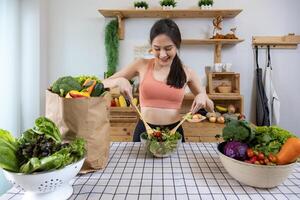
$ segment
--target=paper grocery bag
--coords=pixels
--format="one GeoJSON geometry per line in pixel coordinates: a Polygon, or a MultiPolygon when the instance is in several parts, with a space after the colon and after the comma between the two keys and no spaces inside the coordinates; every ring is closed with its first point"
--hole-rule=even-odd
{"type": "Polygon", "coordinates": [[[63,98],[58,95],[47,90],[46,93],[46,117],[52,120],[56,123],[62,134],[64,140],[71,140],[75,137],[80,137],[86,139],[86,148],[87,152],[86,159],[80,173],[86,173],[98,170],[99,169],[105,168],[108,160],[110,144],[109,131],[110,127],[109,118],[109,104],[111,97],[109,93],[102,97],[94,97],[82,99],[63,98]]]}

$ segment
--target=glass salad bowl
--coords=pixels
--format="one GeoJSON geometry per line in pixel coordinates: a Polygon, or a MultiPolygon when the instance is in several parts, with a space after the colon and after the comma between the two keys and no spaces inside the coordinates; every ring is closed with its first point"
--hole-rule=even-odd
{"type": "Polygon", "coordinates": [[[142,133],[140,137],[141,141],[142,144],[147,152],[156,157],[160,157],[160,158],[164,157],[168,157],[178,150],[179,145],[180,146],[182,139],[182,135],[177,132],[173,135],[168,135],[168,131],[159,131],[159,133],[162,135],[157,137],[158,133],[157,135],[158,132],[155,132],[151,135],[148,136],[147,133],[142,133]]]}
{"type": "Polygon", "coordinates": [[[295,163],[284,165],[258,165],[237,160],[228,156],[223,153],[223,149],[226,143],[222,142],[217,147],[220,160],[224,167],[231,176],[238,181],[244,184],[255,187],[262,188],[270,188],[275,187],[283,183],[292,172],[294,167],[295,163]]]}
{"type": "Polygon", "coordinates": [[[44,172],[38,172],[31,174],[16,173],[8,171],[3,169],[3,172],[8,181],[12,183],[16,187],[24,191],[24,195],[23,199],[30,200],[44,200],[63,199],[67,199],[73,194],[73,189],[69,182],[72,179],[77,175],[81,168],[83,164],[85,159],[84,158],[60,169],[44,172]]]}

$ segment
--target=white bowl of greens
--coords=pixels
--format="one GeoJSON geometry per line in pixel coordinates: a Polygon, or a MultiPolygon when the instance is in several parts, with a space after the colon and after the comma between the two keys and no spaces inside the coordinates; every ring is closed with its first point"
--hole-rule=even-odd
{"type": "Polygon", "coordinates": [[[160,130],[160,129],[156,128],[152,134],[142,133],[140,137],[142,145],[144,146],[147,152],[156,157],[168,157],[174,153],[175,152],[176,152],[181,143],[182,138],[181,134],[177,132],[174,134],[170,134],[170,131],[167,129],[160,130]]]}
{"type": "Polygon", "coordinates": [[[25,191],[24,198],[33,200],[38,199],[42,200],[47,199],[54,199],[59,196],[62,199],[67,199],[73,192],[72,186],[67,183],[78,174],[83,164],[85,152],[85,141],[79,137],[68,143],[63,143],[59,130],[55,124],[50,120],[44,117],[36,119],[34,127],[24,132],[19,138],[15,138],[7,131],[0,129],[0,169],[2,167],[5,177],[17,187],[25,191]]]}
{"type": "Polygon", "coordinates": [[[84,158],[60,169],[43,172],[37,172],[30,174],[16,173],[3,170],[3,172],[8,181],[12,183],[15,187],[24,191],[25,191],[24,197],[23,199],[33,200],[37,200],[56,199],[59,197],[61,199],[67,199],[73,194],[73,189],[69,182],[72,179],[77,175],[81,168],[84,162],[84,158]]]}
{"type": "Polygon", "coordinates": [[[295,137],[295,135],[277,126],[255,126],[245,120],[227,119],[225,126],[222,132],[222,137],[225,141],[217,145],[220,159],[224,167],[231,176],[240,182],[254,187],[263,188],[271,188],[279,185],[285,181],[292,172],[295,165],[294,161],[283,165],[278,162],[278,154],[281,150],[281,148],[289,138],[295,137]]]}

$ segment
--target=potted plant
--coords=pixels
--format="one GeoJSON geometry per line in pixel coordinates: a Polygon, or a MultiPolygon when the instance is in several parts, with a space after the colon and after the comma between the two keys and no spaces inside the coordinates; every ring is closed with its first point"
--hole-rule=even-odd
{"type": "Polygon", "coordinates": [[[136,1],[135,3],[134,1],[134,6],[136,10],[144,10],[148,9],[149,6],[147,2],[143,1],[136,1]]]}
{"type": "Polygon", "coordinates": [[[199,0],[198,5],[201,9],[211,9],[213,5],[213,0],[199,0]]]}
{"type": "Polygon", "coordinates": [[[161,0],[160,3],[160,4],[164,10],[170,9],[174,9],[172,8],[176,7],[177,2],[174,0],[161,0]]]}

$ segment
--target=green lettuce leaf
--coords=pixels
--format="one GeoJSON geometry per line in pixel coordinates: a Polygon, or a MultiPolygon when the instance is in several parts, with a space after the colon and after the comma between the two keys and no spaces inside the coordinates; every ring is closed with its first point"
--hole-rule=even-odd
{"type": "Polygon", "coordinates": [[[53,122],[49,119],[45,117],[39,117],[39,118],[35,120],[35,128],[34,126],[33,131],[40,134],[42,133],[46,135],[48,137],[50,137],[57,142],[61,142],[61,134],[59,130],[55,124],[54,122],[53,122]]]}
{"type": "Polygon", "coordinates": [[[17,144],[15,139],[8,131],[0,129],[0,167],[7,170],[15,172],[17,172],[19,168],[19,163],[17,157],[16,158],[17,144]]]}

